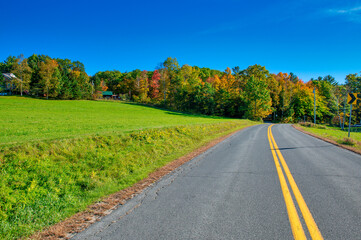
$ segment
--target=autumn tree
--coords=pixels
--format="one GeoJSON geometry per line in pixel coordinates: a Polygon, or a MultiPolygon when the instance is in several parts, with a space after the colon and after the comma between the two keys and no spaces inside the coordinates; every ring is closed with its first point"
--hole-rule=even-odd
{"type": "Polygon", "coordinates": [[[277,81],[278,87],[279,88],[275,91],[278,92],[277,97],[273,98],[275,108],[274,106],[274,111],[278,116],[279,119],[283,121],[293,121],[293,117],[294,113],[293,109],[291,107],[291,103],[293,99],[295,82],[297,83],[300,80],[295,81],[294,75],[292,76],[291,74],[279,72],[276,76],[274,73],[273,78],[277,81]]]}
{"type": "Polygon", "coordinates": [[[160,82],[159,80],[160,85],[159,89],[160,93],[163,97],[163,104],[166,104],[167,100],[168,93],[170,84],[168,71],[167,68],[161,67],[160,67],[157,69],[160,75],[160,82]]]}
{"type": "Polygon", "coordinates": [[[220,83],[219,88],[223,89],[227,92],[231,92],[234,88],[235,81],[235,77],[233,76],[230,68],[228,67],[225,71],[220,80],[220,83]]]}
{"type": "Polygon", "coordinates": [[[139,76],[137,76],[135,83],[135,88],[138,94],[138,96],[134,96],[134,97],[136,101],[145,103],[149,102],[150,99],[148,97],[149,88],[147,71],[143,70],[139,76]]]}
{"type": "Polygon", "coordinates": [[[153,73],[150,83],[150,97],[153,99],[158,99],[159,95],[159,92],[161,75],[158,70],[155,70],[153,73]]]}
{"type": "Polygon", "coordinates": [[[39,74],[41,79],[40,82],[41,87],[42,85],[42,90],[48,99],[49,95],[51,97],[57,97],[60,91],[60,73],[58,67],[58,65],[56,61],[52,59],[46,59],[45,62],[41,62],[40,65],[39,70],[39,74]]]}
{"type": "Polygon", "coordinates": [[[107,91],[108,88],[105,83],[104,80],[101,80],[100,85],[100,89],[103,91],[107,91]]]}
{"type": "Polygon", "coordinates": [[[29,92],[30,88],[30,82],[32,74],[32,70],[29,66],[27,61],[22,54],[16,59],[16,60],[13,65],[12,69],[12,73],[14,73],[16,77],[18,78],[14,79],[13,84],[15,85],[16,89],[20,91],[21,96],[23,95],[23,91],[29,92]]]}

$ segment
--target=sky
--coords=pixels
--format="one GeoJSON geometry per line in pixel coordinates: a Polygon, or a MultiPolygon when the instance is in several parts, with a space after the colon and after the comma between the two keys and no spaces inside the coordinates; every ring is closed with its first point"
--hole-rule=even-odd
{"type": "Polygon", "coordinates": [[[84,63],[87,74],[92,75],[99,71],[116,70],[124,72],[136,69],[152,71],[168,57],[177,58],[180,65],[187,64],[193,66],[206,67],[223,71],[228,67],[239,66],[242,70],[255,63],[264,66],[272,73],[292,72],[306,82],[313,78],[330,74],[340,83],[344,83],[345,75],[352,73],[361,73],[361,0],[271,0],[250,1],[238,0],[198,0],[166,1],[158,0],[150,1],[72,0],[54,1],[25,0],[9,1],[1,0],[0,7],[0,62],[5,60],[8,56],[18,56],[23,53],[26,58],[33,54],[44,54],[54,58],[66,58],[84,63]]]}

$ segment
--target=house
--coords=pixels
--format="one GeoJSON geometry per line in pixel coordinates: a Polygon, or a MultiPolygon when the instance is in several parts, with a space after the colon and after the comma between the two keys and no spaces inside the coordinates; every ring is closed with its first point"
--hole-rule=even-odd
{"type": "Polygon", "coordinates": [[[18,78],[12,73],[2,73],[2,75],[4,78],[4,87],[5,91],[9,91],[11,92],[14,88],[14,86],[12,82],[15,78],[16,79],[18,78]]]}
{"type": "Polygon", "coordinates": [[[105,99],[117,99],[118,97],[117,95],[113,95],[113,92],[111,91],[103,91],[102,93],[102,97],[105,99]]]}
{"type": "Polygon", "coordinates": [[[2,73],[2,74],[5,79],[5,81],[10,81],[17,78],[13,73],[2,73]]]}

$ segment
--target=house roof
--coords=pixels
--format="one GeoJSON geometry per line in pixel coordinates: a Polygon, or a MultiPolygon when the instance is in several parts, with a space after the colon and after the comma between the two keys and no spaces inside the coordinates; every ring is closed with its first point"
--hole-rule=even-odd
{"type": "Polygon", "coordinates": [[[2,74],[5,78],[6,80],[10,80],[16,78],[18,78],[12,73],[2,73],[2,74]]]}
{"type": "Polygon", "coordinates": [[[112,91],[103,91],[102,94],[104,96],[112,96],[113,95],[112,91]]]}

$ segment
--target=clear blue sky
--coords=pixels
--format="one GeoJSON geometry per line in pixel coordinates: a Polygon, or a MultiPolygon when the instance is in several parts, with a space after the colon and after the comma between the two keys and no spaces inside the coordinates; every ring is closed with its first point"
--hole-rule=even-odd
{"type": "Polygon", "coordinates": [[[21,52],[27,57],[35,53],[84,62],[88,74],[92,75],[99,71],[111,70],[130,71],[135,69],[152,70],[169,56],[176,57],[181,65],[186,64],[223,70],[227,67],[239,66],[243,69],[254,64],[261,64],[273,73],[284,72],[293,72],[306,82],[312,77],[323,76],[330,73],[342,84],[347,74],[361,72],[361,1],[317,0],[265,0],[259,1],[225,0],[137,1],[84,0],[8,1],[0,2],[0,62],[10,55],[18,56],[21,52]]]}

